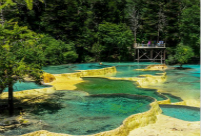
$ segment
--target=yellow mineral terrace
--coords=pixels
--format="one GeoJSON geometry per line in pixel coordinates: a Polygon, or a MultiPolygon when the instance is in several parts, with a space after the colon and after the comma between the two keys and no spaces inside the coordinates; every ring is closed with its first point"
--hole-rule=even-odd
{"type": "MultiPolygon", "coordinates": [[[[79,83],[84,82],[81,77],[90,77],[99,76],[103,76],[107,74],[116,73],[116,67],[110,67],[101,69],[87,70],[79,70],[78,72],[74,73],[55,74],[51,75],[55,77],[55,80],[54,81],[49,83],[49,84],[54,86],[56,89],[57,90],[75,90],[76,88],[76,86],[75,85],[79,83]]],[[[49,77],[44,77],[47,78],[49,77]]]]}
{"type": "MultiPolygon", "coordinates": [[[[117,128],[113,130],[107,131],[92,135],[90,136],[127,136],[131,130],[141,127],[143,127],[149,124],[155,123],[157,119],[157,115],[161,113],[162,112],[157,102],[157,100],[156,100],[150,104],[150,110],[149,110],[145,112],[129,116],[129,117],[124,120],[122,125],[117,128]]],[[[42,131],[38,131],[22,135],[23,136],[39,136],[43,135],[50,136],[73,136],[68,134],[63,134],[48,132],[49,131],[40,130],[42,131]]]]}
{"type": "Polygon", "coordinates": [[[148,66],[144,69],[134,69],[137,70],[145,71],[148,70],[164,70],[168,68],[167,65],[163,64],[160,64],[156,65],[150,65],[148,66]]]}
{"type": "MultiPolygon", "coordinates": [[[[135,135],[146,136],[151,134],[155,135],[155,134],[159,135],[164,134],[164,136],[175,135],[182,135],[188,132],[188,136],[196,136],[200,135],[199,128],[198,129],[200,122],[192,122],[184,121],[180,120],[160,114],[162,112],[158,104],[170,104],[170,99],[162,101],[157,101],[155,98],[155,102],[150,103],[150,110],[142,113],[132,115],[127,118],[123,121],[122,125],[117,128],[113,130],[107,131],[92,135],[90,136],[131,136],[135,135]],[[180,128],[180,132],[176,131],[180,128]],[[189,131],[182,131],[186,129],[189,131]],[[166,128],[169,127],[169,129],[166,128]]],[[[79,71],[75,73],[55,74],[52,75],[47,73],[43,75],[44,77],[44,82],[54,86],[53,87],[41,89],[36,89],[17,92],[14,92],[14,96],[18,98],[22,99],[22,101],[28,101],[31,93],[31,97],[44,96],[48,97],[48,94],[54,93],[57,90],[75,90],[76,86],[75,85],[81,82],[85,82],[80,77],[86,77],[99,76],[117,72],[115,67],[110,67],[108,68],[99,69],[91,70],[85,70],[79,71]]],[[[138,79],[137,77],[129,78],[124,78],[106,77],[104,78],[119,80],[128,80],[135,81],[139,87],[144,88],[149,88],[149,84],[161,84],[166,81],[167,76],[165,72],[164,73],[160,73],[155,76],[151,75],[141,75],[138,79]]],[[[45,130],[42,130],[22,135],[23,136],[73,136],[68,134],[53,133],[45,130]]],[[[143,70],[163,70],[168,67],[165,65],[152,65],[143,70]]],[[[0,96],[3,98],[7,97],[9,95],[6,93],[4,93],[0,96]]],[[[180,105],[185,105],[185,102],[174,103],[180,105]]],[[[142,70],[141,68],[137,70],[142,70]]]]}

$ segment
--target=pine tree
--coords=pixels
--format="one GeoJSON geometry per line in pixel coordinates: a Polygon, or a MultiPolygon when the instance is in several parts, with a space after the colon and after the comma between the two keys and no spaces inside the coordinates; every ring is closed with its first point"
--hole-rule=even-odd
{"type": "Polygon", "coordinates": [[[0,81],[1,79],[0,86],[0,93],[5,89],[3,88],[8,87],[8,92],[9,96],[8,100],[9,108],[9,112],[12,117],[14,111],[13,100],[13,84],[17,81],[23,81],[23,79],[25,75],[30,75],[28,76],[33,77],[34,80],[39,83],[41,79],[41,75],[42,71],[40,69],[40,65],[34,62],[26,62],[25,59],[26,57],[24,52],[21,51],[24,49],[29,48],[33,49],[31,51],[33,52],[37,50],[39,50],[38,49],[35,43],[36,43],[37,39],[39,38],[37,34],[27,29],[27,27],[19,27],[17,23],[12,22],[8,21],[10,22],[5,22],[4,25],[0,24],[0,40],[1,38],[0,47],[0,81]],[[19,52],[22,56],[20,57],[18,56],[19,52]]]}
{"type": "Polygon", "coordinates": [[[167,21],[164,11],[164,2],[162,1],[159,2],[159,7],[157,15],[158,18],[157,23],[157,32],[158,30],[157,34],[158,32],[157,39],[157,43],[159,40],[163,40],[163,37],[165,30],[164,31],[166,24],[167,26],[167,21]]]}
{"type": "Polygon", "coordinates": [[[181,18],[180,24],[179,24],[181,35],[181,41],[184,45],[191,46],[194,50],[195,53],[198,57],[200,54],[200,4],[199,0],[187,0],[183,2],[181,18]]]}
{"type": "Polygon", "coordinates": [[[142,16],[143,24],[143,29],[144,33],[146,33],[148,39],[152,41],[152,40],[156,40],[157,34],[158,36],[157,31],[157,25],[158,15],[157,15],[159,7],[158,1],[154,0],[150,1],[150,0],[148,1],[143,1],[145,2],[144,4],[142,16]]]}
{"type": "Polygon", "coordinates": [[[180,36],[179,25],[181,12],[180,7],[181,5],[180,0],[171,0],[166,3],[165,2],[164,11],[165,15],[167,18],[166,17],[167,23],[167,24],[165,28],[165,41],[168,45],[170,47],[175,47],[180,41],[180,36]]]}

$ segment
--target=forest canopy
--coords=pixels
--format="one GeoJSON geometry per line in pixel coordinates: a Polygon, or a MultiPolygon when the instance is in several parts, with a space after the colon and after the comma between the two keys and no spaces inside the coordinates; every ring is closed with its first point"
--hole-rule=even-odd
{"type": "Polygon", "coordinates": [[[40,69],[45,65],[54,65],[79,62],[122,61],[133,61],[135,53],[133,46],[134,44],[150,41],[165,41],[169,55],[169,57],[166,62],[170,64],[179,63],[181,68],[183,63],[187,63],[193,57],[199,59],[200,49],[200,0],[150,0],[62,0],[0,0],[0,90],[0,94],[7,86],[9,96],[8,100],[9,114],[12,116],[14,112],[13,93],[13,85],[18,81],[24,81],[25,76],[31,78],[37,83],[41,83],[43,71],[40,69]]]}
{"type": "MultiPolygon", "coordinates": [[[[0,9],[0,13],[1,23],[11,20],[14,22],[18,22],[19,26],[26,26],[31,30],[39,34],[45,36],[38,42],[41,44],[42,58],[43,65],[57,64],[61,64],[79,62],[110,61],[133,61],[134,52],[133,45],[135,42],[140,43],[144,41],[145,43],[150,40],[155,41],[163,40],[166,44],[166,46],[173,50],[181,45],[190,47],[194,53],[194,57],[199,57],[200,51],[200,0],[172,0],[168,1],[164,0],[151,0],[153,1],[145,0],[51,0],[45,1],[39,0],[35,0],[30,4],[23,0],[1,0],[0,5],[8,5],[0,9]]],[[[169,56],[173,55],[171,50],[169,56]]]]}

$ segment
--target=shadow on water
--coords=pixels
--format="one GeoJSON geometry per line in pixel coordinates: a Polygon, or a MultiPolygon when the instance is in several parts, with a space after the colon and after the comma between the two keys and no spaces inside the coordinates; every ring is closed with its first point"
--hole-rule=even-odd
{"type": "MultiPolygon", "coordinates": [[[[14,107],[15,107],[14,111],[14,115],[20,115],[20,112],[27,112],[31,114],[41,115],[42,114],[46,113],[53,114],[57,112],[64,107],[62,105],[62,101],[61,99],[63,95],[64,97],[64,93],[60,92],[55,92],[57,93],[50,94],[47,96],[48,95],[43,95],[35,97],[31,96],[25,97],[27,98],[19,99],[14,97],[14,107]],[[28,99],[27,101],[23,101],[24,99],[28,99]]],[[[6,116],[8,113],[8,106],[7,99],[0,99],[1,107],[5,110],[1,110],[0,115],[2,114],[2,115],[6,116]]]]}
{"type": "Polygon", "coordinates": [[[76,90],[88,92],[90,94],[117,94],[121,93],[128,94],[142,95],[149,96],[155,98],[160,101],[160,100],[164,100],[169,99],[163,95],[159,94],[156,89],[147,89],[139,88],[134,84],[136,83],[132,81],[122,80],[112,80],[104,78],[88,77],[84,77],[83,80],[87,81],[85,82],[76,84],[77,89],[76,90]]]}
{"type": "Polygon", "coordinates": [[[6,107],[7,108],[3,107],[8,105],[7,102],[7,98],[5,99],[0,99],[0,104],[4,106],[2,106],[3,108],[0,113],[0,135],[19,135],[32,132],[38,130],[44,130],[51,129],[52,126],[49,125],[40,119],[40,116],[44,116],[42,115],[47,114],[53,115],[51,114],[57,114],[60,110],[64,108],[61,98],[63,97],[64,93],[60,92],[55,92],[57,93],[43,95],[36,97],[30,95],[25,98],[22,99],[14,98],[14,116],[12,117],[9,116],[8,108],[6,107]],[[25,124],[21,124],[19,120],[18,119],[22,114],[23,116],[22,120],[26,120],[29,121],[25,124]],[[6,125],[8,127],[3,127],[6,125]]]}
{"type": "Polygon", "coordinates": [[[92,95],[88,96],[85,92],[77,91],[72,91],[62,90],[64,91],[59,91],[53,94],[49,94],[48,97],[42,96],[35,98],[30,99],[29,101],[23,102],[15,98],[15,105],[23,107],[25,113],[24,118],[28,119],[30,123],[28,126],[21,127],[15,128],[11,130],[6,131],[2,134],[9,135],[20,135],[31,132],[39,130],[47,130],[52,132],[72,134],[76,135],[91,134],[114,129],[120,126],[123,120],[129,116],[135,114],[147,111],[150,107],[149,104],[155,99],[144,96],[138,96],[126,94],[106,94],[92,95]]]}
{"type": "MultiPolygon", "coordinates": [[[[58,92],[50,95],[49,94],[49,98],[48,98],[43,101],[39,103],[35,103],[33,104],[35,105],[31,106],[35,108],[30,108],[29,111],[31,114],[41,115],[45,113],[52,114],[56,113],[57,112],[63,108],[65,108],[62,105],[62,96],[64,96],[64,93],[58,92]]],[[[26,109],[28,108],[30,107],[26,107],[26,109]]]]}
{"type": "MultiPolygon", "coordinates": [[[[52,132],[74,134],[79,135],[88,134],[92,134],[113,129],[119,127],[124,119],[133,114],[141,113],[146,111],[149,109],[149,105],[152,100],[148,100],[155,98],[158,100],[164,100],[168,98],[175,99],[175,101],[181,101],[181,99],[172,95],[168,93],[157,93],[155,89],[141,89],[136,87],[132,81],[123,81],[119,80],[114,81],[106,79],[98,78],[82,78],[88,82],[84,83],[77,84],[78,90],[86,91],[92,95],[86,97],[86,93],[79,91],[58,91],[52,94],[46,94],[39,96],[35,97],[32,95],[22,99],[14,98],[15,106],[15,115],[19,115],[21,110],[25,113],[24,117],[32,122],[29,126],[18,128],[8,131],[2,134],[9,135],[19,135],[39,130],[47,130],[52,132]],[[135,97],[131,94],[145,95],[135,97]],[[145,97],[149,98],[147,101],[145,97]]],[[[187,113],[188,111],[182,107],[168,107],[160,106],[164,109],[164,113],[172,117],[172,113],[177,114],[180,116],[185,112],[187,113]],[[179,111],[174,110],[179,108],[179,111]]],[[[177,80],[180,84],[185,83],[190,79],[186,79],[182,74],[182,79],[178,79],[183,72],[179,71],[173,72],[169,71],[170,75],[176,76],[174,75],[177,74],[177,80]]],[[[189,116],[187,114],[183,117],[192,119],[191,118],[193,114],[199,115],[199,112],[193,110],[193,112],[189,112],[189,116]]],[[[1,107],[4,108],[7,103],[7,99],[0,99],[0,104],[5,105],[1,107]]],[[[5,109],[4,112],[0,113],[0,117],[2,117],[1,115],[8,113],[5,109]]],[[[189,83],[199,80],[192,78],[189,83]]],[[[100,66],[95,66],[91,67],[89,66],[86,68],[94,68],[100,66]]],[[[173,81],[169,81],[165,83],[169,85],[173,81]]],[[[195,119],[197,120],[197,115],[195,119]]]]}

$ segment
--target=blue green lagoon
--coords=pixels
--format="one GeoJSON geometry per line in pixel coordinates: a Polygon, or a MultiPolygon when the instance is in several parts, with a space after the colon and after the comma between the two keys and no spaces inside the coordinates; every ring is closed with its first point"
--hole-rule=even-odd
{"type": "Polygon", "coordinates": [[[149,110],[150,108],[149,104],[155,100],[147,97],[141,97],[134,95],[119,94],[119,95],[112,94],[108,95],[107,94],[99,95],[86,96],[86,93],[77,91],[59,91],[53,95],[52,93],[52,98],[47,101],[49,101],[55,101],[56,98],[58,103],[51,105],[46,101],[37,106],[30,109],[29,114],[24,117],[29,119],[33,123],[28,126],[23,128],[18,128],[8,131],[3,134],[8,135],[19,135],[34,131],[41,130],[47,130],[52,132],[72,134],[75,135],[84,135],[97,133],[114,129],[120,126],[125,118],[133,114],[141,113],[149,110]],[[51,106],[54,110],[49,108],[47,108],[51,106]]]}
{"type": "MultiPolygon", "coordinates": [[[[143,69],[152,64],[158,64],[156,63],[133,63],[129,62],[125,63],[118,63],[102,62],[102,66],[97,63],[75,64],[71,64],[55,66],[48,66],[43,68],[44,71],[52,74],[71,73],[76,72],[79,70],[84,70],[99,69],[107,67],[116,66],[117,73],[111,75],[107,75],[104,77],[135,77],[146,74],[154,75],[165,72],[167,73],[167,80],[162,84],[156,84],[150,85],[150,89],[146,89],[137,87],[136,83],[132,81],[122,80],[112,80],[102,77],[83,77],[84,82],[76,84],[77,89],[75,91],[63,90],[58,90],[54,93],[49,95],[49,97],[40,102],[33,105],[25,104],[23,108],[27,111],[24,117],[30,121],[29,125],[19,128],[12,129],[0,134],[7,135],[20,135],[39,130],[47,130],[51,132],[63,133],[75,135],[87,135],[112,130],[120,126],[125,119],[131,115],[145,112],[149,110],[150,106],[149,104],[156,100],[161,101],[169,98],[172,103],[180,102],[184,100],[191,100],[198,101],[200,98],[200,65],[184,65],[184,70],[174,69],[177,66],[169,66],[169,69],[162,71],[158,70],[152,71],[139,71],[134,69],[143,69]],[[161,90],[159,94],[157,88],[161,90]]],[[[168,105],[159,105],[162,110],[162,114],[186,121],[200,121],[200,109],[192,106],[168,105]]],[[[48,86],[38,86],[32,82],[20,83],[15,84],[15,91],[43,88],[48,86]]]]}
{"type": "Polygon", "coordinates": [[[82,64],[67,64],[63,65],[49,66],[43,67],[43,70],[48,73],[53,74],[71,73],[78,72],[76,71],[82,70],[86,70],[99,69],[107,67],[111,67],[111,65],[99,65],[99,63],[84,63],[82,64]]]}
{"type": "Polygon", "coordinates": [[[194,107],[185,106],[181,105],[160,105],[160,107],[162,110],[163,111],[162,114],[173,117],[179,119],[187,121],[200,121],[200,108],[194,107]]]}
{"type": "MultiPolygon", "coordinates": [[[[14,83],[13,90],[14,88],[14,92],[21,91],[25,90],[38,89],[44,88],[51,87],[50,85],[39,85],[33,82],[21,82],[17,81],[19,82],[14,83]]],[[[4,92],[8,92],[8,88],[6,88],[5,87],[4,92]]]]}

